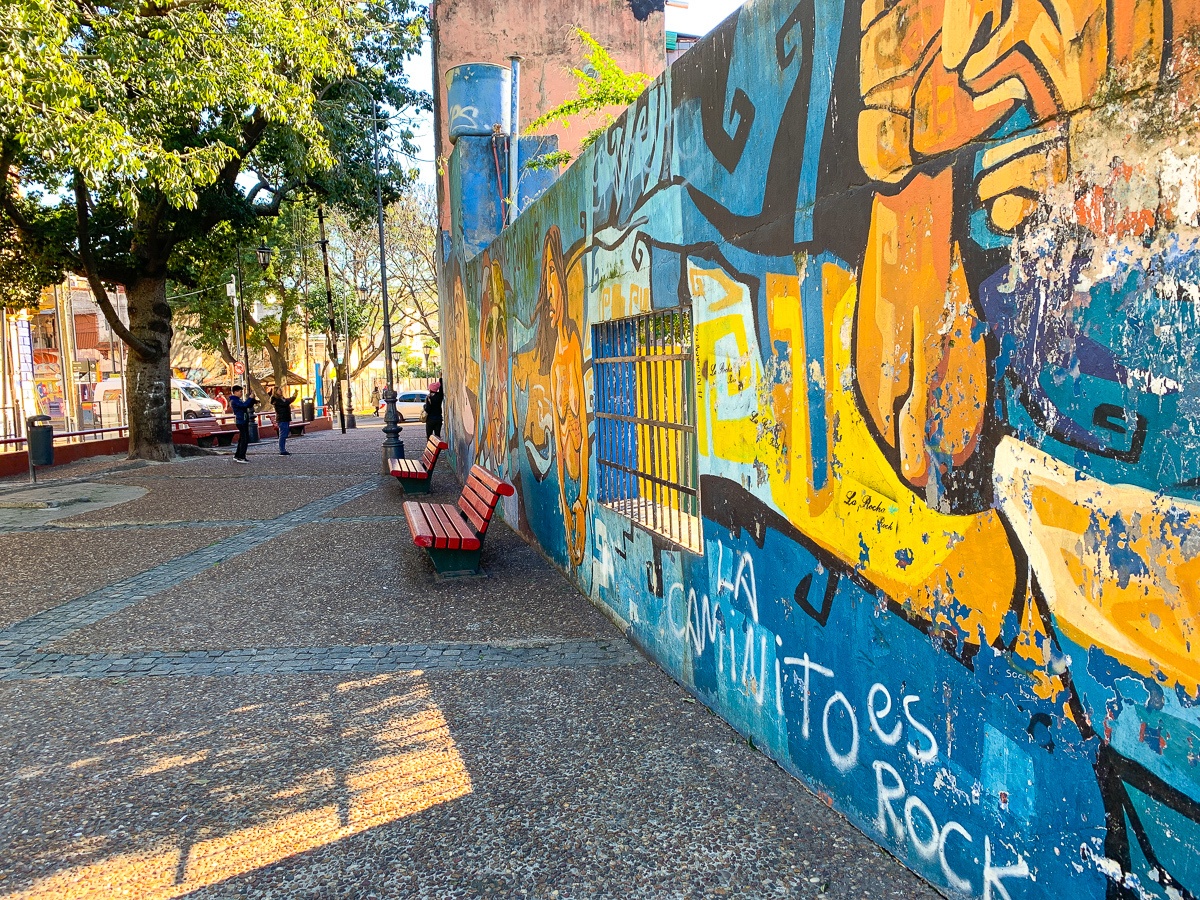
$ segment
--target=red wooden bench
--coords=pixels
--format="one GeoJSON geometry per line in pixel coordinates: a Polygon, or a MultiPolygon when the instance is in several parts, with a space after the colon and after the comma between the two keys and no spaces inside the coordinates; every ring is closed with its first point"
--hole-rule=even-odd
{"type": "Polygon", "coordinates": [[[415,545],[426,549],[440,577],[479,574],[482,543],[487,532],[496,506],[501,496],[514,495],[514,487],[476,464],[471,470],[457,505],[410,501],[404,502],[404,511],[415,545]]]}
{"type": "Polygon", "coordinates": [[[396,477],[405,493],[420,494],[427,494],[431,491],[432,472],[442,451],[448,448],[448,444],[436,435],[430,435],[427,445],[420,460],[399,459],[389,459],[389,473],[396,477]]]}
{"type": "Polygon", "coordinates": [[[197,445],[201,447],[229,447],[239,431],[235,428],[231,429],[210,418],[198,418],[187,420],[186,424],[191,430],[196,439],[197,445]]]}

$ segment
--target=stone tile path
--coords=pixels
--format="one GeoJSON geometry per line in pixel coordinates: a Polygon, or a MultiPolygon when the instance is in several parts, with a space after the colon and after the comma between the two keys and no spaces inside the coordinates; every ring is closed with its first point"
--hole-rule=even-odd
{"type": "MultiPolygon", "coordinates": [[[[0,583],[0,701],[0,897],[191,897],[786,897],[923,898],[935,894],[739,737],[632,649],[597,610],[504,525],[494,528],[483,560],[490,577],[441,584],[407,538],[398,486],[375,475],[380,434],[369,426],[346,436],[330,432],[296,439],[286,459],[259,445],[246,468],[212,456],[88,477],[98,483],[144,487],[145,496],[108,509],[0,529],[0,553],[13,575],[0,583]]],[[[434,496],[458,492],[447,473],[438,473],[434,496]]]]}

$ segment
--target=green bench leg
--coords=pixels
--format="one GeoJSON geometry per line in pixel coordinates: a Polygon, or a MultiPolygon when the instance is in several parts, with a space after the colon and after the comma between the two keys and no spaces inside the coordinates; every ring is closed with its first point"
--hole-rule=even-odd
{"type": "Polygon", "coordinates": [[[400,484],[402,489],[405,494],[427,494],[431,493],[431,478],[424,479],[406,478],[396,478],[400,484]]]}
{"type": "Polygon", "coordinates": [[[431,548],[425,548],[434,564],[439,576],[452,576],[475,575],[479,574],[481,554],[481,550],[455,550],[431,548]]]}

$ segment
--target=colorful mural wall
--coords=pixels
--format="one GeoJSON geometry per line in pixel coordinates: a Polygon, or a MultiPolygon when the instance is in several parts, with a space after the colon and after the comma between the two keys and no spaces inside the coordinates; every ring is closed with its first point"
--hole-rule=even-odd
{"type": "Polygon", "coordinates": [[[1199,0],[754,0],[663,74],[630,110],[487,250],[468,259],[457,244],[444,266],[448,423],[457,467],[480,462],[514,483],[504,518],[551,557],[676,679],[943,892],[986,898],[1200,898],[1200,165],[1199,0]],[[597,474],[614,433],[634,445],[622,464],[644,499],[655,486],[636,475],[649,455],[668,453],[672,479],[695,469],[699,536],[687,541],[637,521],[597,474]],[[667,348],[694,372],[690,380],[597,375],[596,325],[669,309],[688,313],[691,357],[676,334],[667,348]],[[688,423],[674,449],[644,444],[649,409],[688,423]]]}

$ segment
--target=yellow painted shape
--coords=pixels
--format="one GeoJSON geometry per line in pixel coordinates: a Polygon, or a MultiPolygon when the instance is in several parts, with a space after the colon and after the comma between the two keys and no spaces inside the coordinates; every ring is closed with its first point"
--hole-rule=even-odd
{"type": "Polygon", "coordinates": [[[1200,504],[1161,496],[1137,486],[1108,484],[1090,477],[1015,439],[1003,438],[997,451],[998,503],[1017,533],[1049,604],[1057,628],[1083,648],[1099,647],[1144,676],[1163,677],[1192,693],[1200,688],[1200,560],[1194,549],[1200,539],[1200,504]],[[1115,556],[1113,551],[1134,554],[1140,561],[1139,572],[1115,556]],[[1081,512],[1070,516],[1063,510],[1072,505],[1081,512]],[[1123,526],[1127,536],[1119,541],[1115,536],[1123,526]]]}
{"type": "MultiPolygon", "coordinates": [[[[806,441],[794,440],[789,460],[782,462],[768,445],[760,445],[760,460],[769,464],[771,496],[780,513],[819,546],[855,570],[904,608],[905,614],[939,628],[952,626],[966,632],[969,640],[991,643],[999,637],[1003,617],[1012,607],[1016,582],[1015,562],[1000,518],[993,510],[974,515],[954,515],[935,511],[905,486],[876,443],[856,402],[851,365],[851,328],[858,291],[849,273],[828,265],[822,270],[826,331],[826,408],[831,475],[825,494],[814,502],[795,474],[809,471],[808,447],[811,421],[800,373],[793,370],[787,431],[793,436],[806,435],[806,441]]],[[[771,339],[793,341],[792,359],[805,358],[797,352],[798,321],[789,318],[787,304],[778,302],[773,322],[782,328],[771,339]]]]}
{"type": "Polygon", "coordinates": [[[689,264],[689,282],[697,310],[693,333],[696,374],[698,447],[702,455],[711,455],[729,462],[750,463],[755,461],[758,427],[750,417],[759,407],[758,388],[762,381],[761,366],[757,352],[752,352],[749,296],[745,286],[731,279],[721,269],[703,269],[689,264]],[[736,418],[717,413],[720,396],[731,397],[751,391],[753,400],[746,404],[747,414],[736,418]],[[735,350],[732,356],[726,351],[718,355],[718,343],[727,348],[732,340],[735,350]],[[740,311],[710,317],[712,312],[731,309],[741,307],[740,311]]]}

